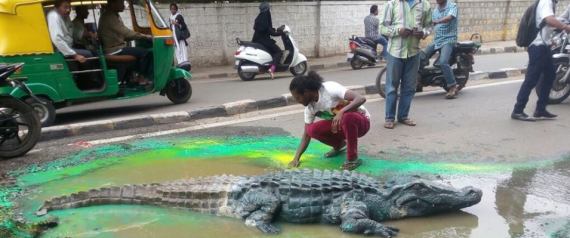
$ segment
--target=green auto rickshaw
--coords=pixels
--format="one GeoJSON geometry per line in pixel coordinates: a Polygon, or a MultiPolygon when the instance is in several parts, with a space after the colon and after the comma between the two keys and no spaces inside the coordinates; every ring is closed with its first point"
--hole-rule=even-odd
{"type": "MultiPolygon", "coordinates": [[[[25,63],[23,69],[15,76],[27,78],[26,84],[43,102],[32,101],[20,89],[9,86],[0,86],[0,95],[11,95],[29,103],[35,109],[44,127],[55,123],[56,109],[76,104],[114,99],[128,99],[156,93],[164,95],[175,104],[185,103],[190,99],[192,92],[190,83],[191,73],[174,63],[174,51],[175,41],[168,24],[150,0],[127,0],[128,5],[126,10],[134,31],[152,36],[152,40],[135,40],[133,46],[148,49],[152,54],[153,74],[147,77],[153,84],[144,86],[131,84],[119,79],[116,66],[131,63],[134,57],[124,57],[103,53],[102,47],[98,40],[94,41],[95,57],[88,58],[89,68],[72,59],[68,59],[55,49],[51,41],[46,20],[46,13],[53,8],[54,0],[0,0],[0,28],[3,32],[0,36],[0,63],[25,63]]],[[[71,0],[71,6],[83,5],[89,8],[94,18],[108,2],[99,0],[71,0]]],[[[134,72],[125,77],[138,77],[134,72]]],[[[96,20],[92,24],[96,27],[96,20]]]]}

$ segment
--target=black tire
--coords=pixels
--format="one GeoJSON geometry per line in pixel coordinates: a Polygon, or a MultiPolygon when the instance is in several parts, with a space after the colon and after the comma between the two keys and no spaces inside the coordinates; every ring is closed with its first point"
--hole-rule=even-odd
{"type": "Polygon", "coordinates": [[[0,158],[11,158],[24,155],[36,145],[41,135],[41,125],[39,119],[31,106],[17,99],[10,97],[0,97],[0,126],[3,130],[0,130],[0,158]],[[25,137],[21,138],[19,133],[25,133],[25,137]]]}
{"type": "MultiPolygon", "coordinates": [[[[380,72],[377,76],[376,81],[376,87],[380,96],[383,98],[386,98],[385,90],[386,74],[387,69],[385,66],[380,72]]],[[[419,81],[421,76],[418,73],[418,77],[416,81],[416,92],[422,92],[424,88],[420,86],[419,81]]],[[[400,93],[400,87],[396,88],[397,93],[397,97],[399,97],[400,93]]]]}
{"type": "Polygon", "coordinates": [[[385,89],[386,76],[386,72],[387,68],[383,68],[377,76],[376,81],[376,87],[380,96],[384,98],[386,98],[385,89]]]}
{"type": "Polygon", "coordinates": [[[364,63],[355,56],[353,56],[352,60],[351,58],[350,64],[353,70],[358,70],[363,68],[364,64],[364,63]]]}
{"type": "Polygon", "coordinates": [[[188,102],[191,97],[192,93],[192,88],[188,80],[184,79],[175,79],[168,82],[166,90],[166,95],[169,100],[175,104],[180,104],[188,102]]]}
{"type": "MultiPolygon", "coordinates": [[[[458,91],[462,90],[466,85],[469,79],[470,75],[469,71],[465,70],[464,71],[460,73],[455,75],[457,86],[458,84],[458,91]]],[[[447,88],[446,91],[448,91],[447,88]]]]}
{"type": "MultiPolygon", "coordinates": [[[[549,99],[548,104],[557,104],[561,103],[565,100],[570,96],[570,84],[568,81],[564,83],[560,82],[563,78],[563,77],[567,72],[569,70],[570,66],[566,60],[558,59],[557,61],[555,58],[554,63],[556,71],[556,77],[549,95],[549,99]]],[[[539,88],[536,89],[539,90],[539,88]]]]}
{"type": "Polygon", "coordinates": [[[254,79],[256,75],[256,73],[247,73],[242,71],[240,66],[239,68],[238,66],[238,76],[239,76],[241,80],[246,81],[250,81],[254,79]]]}
{"type": "Polygon", "coordinates": [[[56,110],[51,100],[41,96],[36,97],[42,101],[40,102],[37,101],[32,98],[28,98],[24,101],[28,104],[33,108],[37,115],[39,119],[42,126],[43,127],[47,127],[53,125],[56,119],[56,110]]]}
{"type": "Polygon", "coordinates": [[[290,72],[295,76],[304,75],[306,72],[308,68],[307,66],[307,62],[305,61],[304,61],[295,66],[291,68],[290,67],[290,72]]]}

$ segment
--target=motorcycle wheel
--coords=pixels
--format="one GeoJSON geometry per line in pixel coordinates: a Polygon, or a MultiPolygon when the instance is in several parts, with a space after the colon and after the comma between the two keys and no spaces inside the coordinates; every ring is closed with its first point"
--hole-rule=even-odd
{"type": "Polygon", "coordinates": [[[41,134],[41,124],[39,119],[33,108],[29,105],[17,99],[10,97],[0,97],[0,158],[11,158],[24,155],[35,146],[39,139],[41,134]]]}
{"type": "Polygon", "coordinates": [[[383,68],[378,75],[376,79],[376,87],[380,96],[384,98],[386,98],[385,90],[386,76],[386,68],[383,68]]]}
{"type": "Polygon", "coordinates": [[[558,104],[562,102],[567,99],[570,95],[570,84],[568,81],[564,83],[560,81],[563,80],[563,77],[569,69],[569,64],[564,60],[556,60],[555,58],[554,63],[556,70],[556,77],[549,95],[549,104],[558,104]]]}
{"type": "MultiPolygon", "coordinates": [[[[465,70],[460,74],[456,75],[456,81],[459,87],[458,86],[458,91],[462,90],[466,85],[468,80],[469,80],[470,75],[469,71],[465,70]]],[[[447,88],[446,91],[448,91],[447,88]]]]}
{"type": "Polygon", "coordinates": [[[363,62],[358,59],[356,58],[358,57],[353,57],[350,62],[350,64],[353,70],[358,70],[363,68],[364,64],[363,62]]]}

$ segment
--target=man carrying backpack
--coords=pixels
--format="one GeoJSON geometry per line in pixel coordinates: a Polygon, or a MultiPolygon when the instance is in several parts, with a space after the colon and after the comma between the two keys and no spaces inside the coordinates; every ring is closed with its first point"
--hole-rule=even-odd
{"type": "Polygon", "coordinates": [[[517,45],[528,47],[529,62],[525,79],[517,95],[517,101],[511,116],[512,119],[524,121],[534,121],[537,119],[554,119],[558,115],[551,114],[546,110],[549,94],[555,79],[555,68],[553,63],[551,51],[549,47],[551,40],[551,35],[554,28],[570,32],[570,26],[565,25],[556,19],[554,12],[556,0],[537,0],[525,13],[522,20],[517,37],[517,45]],[[541,74],[545,77],[541,80],[538,95],[539,97],[533,117],[530,117],[524,113],[524,109],[529,99],[529,96],[533,88],[537,86],[541,74]]]}

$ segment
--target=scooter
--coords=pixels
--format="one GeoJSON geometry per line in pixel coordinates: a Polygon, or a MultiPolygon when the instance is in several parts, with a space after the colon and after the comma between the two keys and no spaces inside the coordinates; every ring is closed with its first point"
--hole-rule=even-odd
{"type": "MultiPolygon", "coordinates": [[[[473,72],[474,59],[474,55],[482,45],[482,38],[480,34],[476,33],[471,36],[471,40],[456,43],[450,58],[449,64],[452,68],[457,83],[460,90],[466,86],[470,72],[473,72]],[[479,39],[474,41],[475,38],[479,39]]],[[[430,66],[429,58],[425,57],[425,53],[421,51],[421,58],[416,87],[416,92],[423,92],[423,87],[432,86],[441,87],[448,92],[449,89],[446,84],[446,82],[443,73],[438,63],[439,61],[439,56],[435,61],[434,65],[430,66]]],[[[384,68],[378,75],[376,81],[376,86],[381,96],[385,98],[386,68],[384,68]]]]}
{"type": "Polygon", "coordinates": [[[351,52],[347,54],[347,60],[350,64],[353,70],[357,70],[362,68],[365,66],[375,66],[379,61],[379,59],[376,51],[377,43],[365,37],[358,37],[354,35],[349,39],[349,47],[351,52]]]}
{"type": "MultiPolygon", "coordinates": [[[[242,41],[238,38],[235,39],[239,47],[235,54],[235,67],[241,80],[248,81],[253,80],[257,74],[262,74],[268,72],[273,62],[272,55],[260,44],[250,42],[242,41]]],[[[291,29],[285,25],[279,28],[283,33],[281,37],[285,48],[282,59],[280,59],[280,64],[276,66],[276,72],[282,72],[288,70],[295,76],[301,75],[305,74],[308,68],[307,59],[304,55],[300,53],[296,43],[291,35],[291,29]]]]}
{"type": "MultiPolygon", "coordinates": [[[[17,98],[10,95],[2,95],[0,98],[0,158],[10,158],[20,156],[25,154],[35,146],[39,139],[41,134],[41,125],[40,120],[35,112],[33,107],[17,98]]],[[[26,78],[8,78],[14,73],[19,71],[23,67],[23,63],[17,64],[0,65],[0,86],[9,86],[13,87],[13,92],[21,91],[25,93],[32,99],[38,102],[42,102],[31,91],[23,82],[26,78]]]]}

